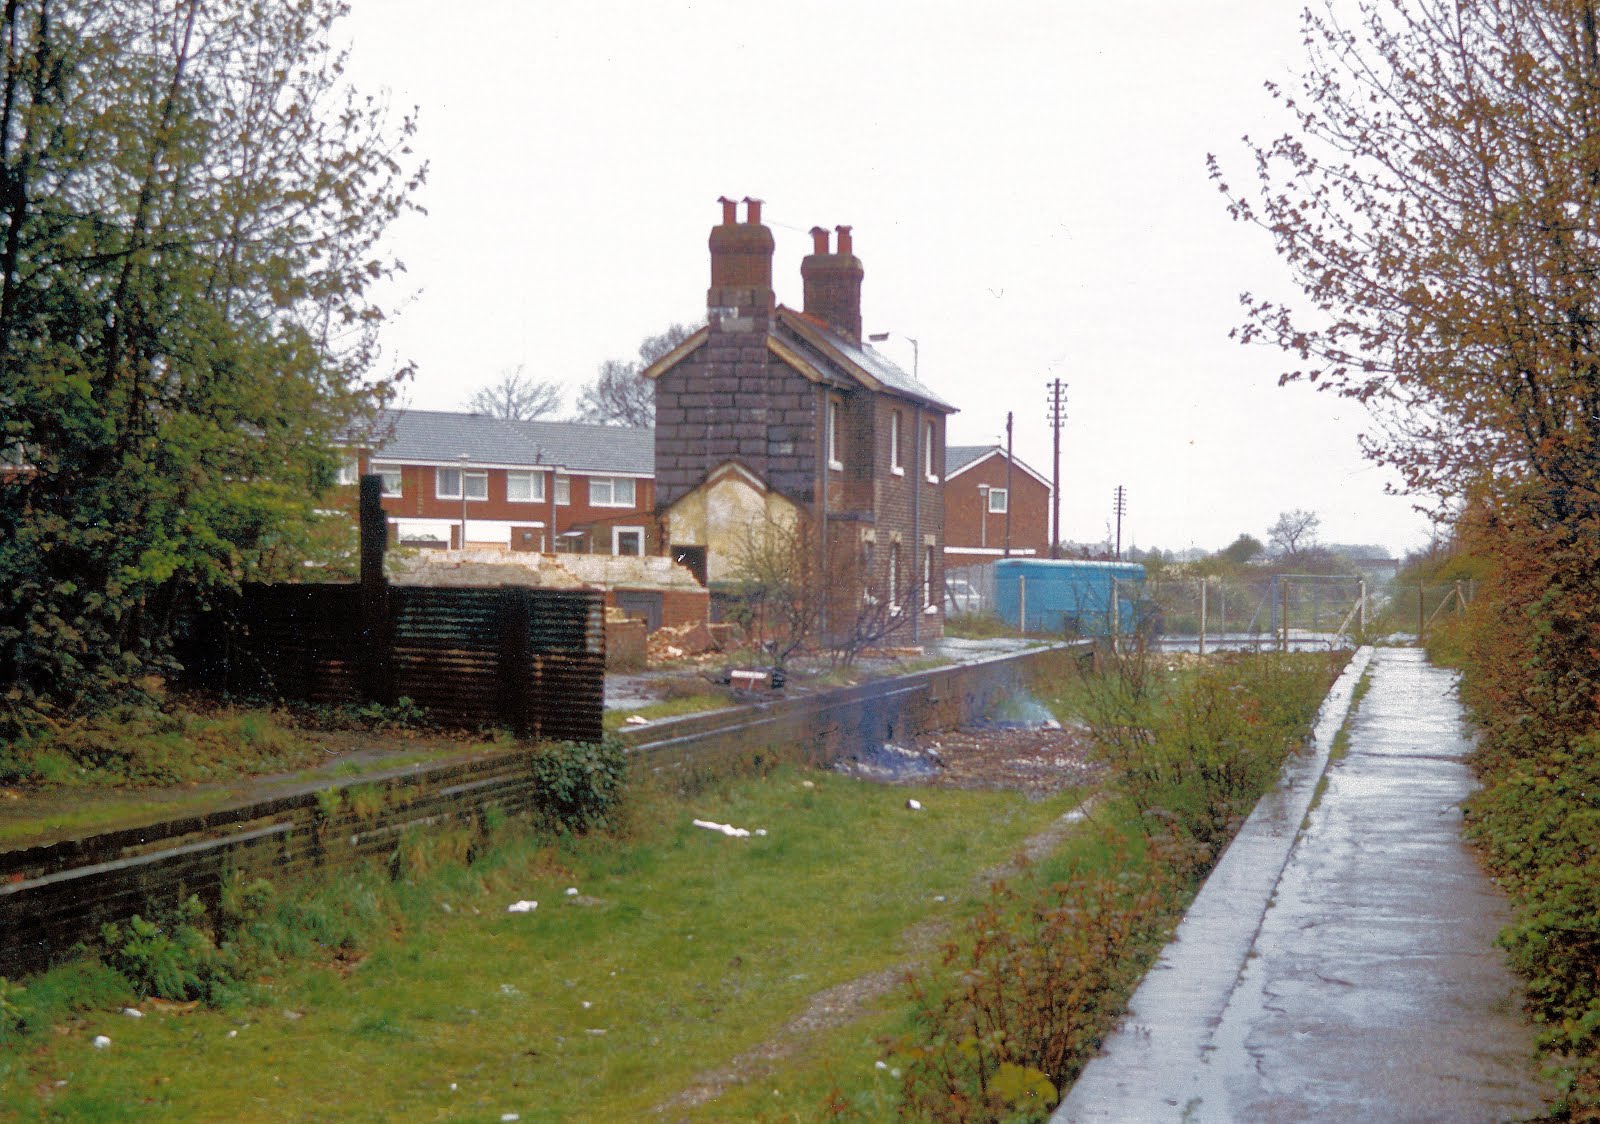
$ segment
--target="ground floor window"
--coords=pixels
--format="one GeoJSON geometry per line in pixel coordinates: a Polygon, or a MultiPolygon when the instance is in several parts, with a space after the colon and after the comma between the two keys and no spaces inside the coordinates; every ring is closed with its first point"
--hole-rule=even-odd
{"type": "Polygon", "coordinates": [[[643,527],[613,527],[612,532],[612,544],[613,554],[619,555],[642,556],[645,552],[645,536],[643,527]]]}

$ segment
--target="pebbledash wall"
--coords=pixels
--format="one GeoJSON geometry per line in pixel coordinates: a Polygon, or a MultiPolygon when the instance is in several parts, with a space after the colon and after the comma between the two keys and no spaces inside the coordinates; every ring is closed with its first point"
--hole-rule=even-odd
{"type": "MultiPolygon", "coordinates": [[[[346,782],[307,783],[274,796],[124,829],[0,852],[0,977],[40,971],[69,953],[77,942],[95,940],[102,924],[167,909],[193,893],[214,910],[226,879],[264,877],[283,883],[354,862],[394,855],[401,840],[415,834],[466,826],[482,832],[491,816],[526,817],[541,799],[525,752],[511,751],[401,768],[346,782]]],[[[660,722],[622,734],[637,768],[688,777],[763,758],[824,765],[862,749],[918,732],[954,727],[981,717],[1018,688],[1049,678],[1080,653],[1073,647],[1059,645],[810,696],[759,701],[734,709],[660,722]]]]}

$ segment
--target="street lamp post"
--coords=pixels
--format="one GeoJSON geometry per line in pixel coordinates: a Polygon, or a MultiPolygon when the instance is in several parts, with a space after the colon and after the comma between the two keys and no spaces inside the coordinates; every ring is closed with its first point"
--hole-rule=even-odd
{"type": "Polygon", "coordinates": [[[919,371],[920,349],[918,340],[903,333],[883,332],[870,334],[867,339],[872,342],[886,342],[891,335],[898,335],[910,343],[913,348],[913,378],[919,380],[919,371]]]}
{"type": "Polygon", "coordinates": [[[461,466],[459,473],[458,484],[461,495],[461,505],[460,548],[463,553],[467,550],[467,491],[465,481],[466,470],[468,462],[468,454],[464,452],[460,455],[461,466]]]}

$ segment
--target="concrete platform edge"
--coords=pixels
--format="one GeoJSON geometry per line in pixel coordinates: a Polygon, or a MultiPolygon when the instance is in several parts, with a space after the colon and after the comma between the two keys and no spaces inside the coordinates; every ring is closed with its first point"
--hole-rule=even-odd
{"type": "Polygon", "coordinates": [[[1329,761],[1334,739],[1348,715],[1356,686],[1373,656],[1370,646],[1358,648],[1327,695],[1314,722],[1311,746],[1286,762],[1275,788],[1262,798],[1207,879],[1170,942],[1130,999],[1128,1013],[1063,1099],[1052,1118],[1052,1124],[1115,1119],[1105,1107],[1120,1100],[1119,1090],[1134,1088],[1152,1092],[1178,1112],[1199,1094],[1192,1071],[1175,1069],[1166,1061],[1176,1056],[1201,1061],[1233,995],[1329,761]]]}

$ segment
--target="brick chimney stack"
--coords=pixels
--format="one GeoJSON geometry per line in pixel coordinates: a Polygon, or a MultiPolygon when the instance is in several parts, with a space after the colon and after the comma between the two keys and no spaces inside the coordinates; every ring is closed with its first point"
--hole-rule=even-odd
{"type": "Polygon", "coordinates": [[[850,226],[836,226],[837,242],[835,253],[830,253],[828,231],[816,226],[810,231],[814,242],[813,253],[803,259],[801,269],[804,293],[804,312],[823,321],[853,342],[860,342],[862,324],[860,300],[864,268],[853,252],[850,226]]]}
{"type": "Polygon", "coordinates": [[[755,330],[757,320],[764,324],[770,319],[775,303],[772,281],[772,267],[775,244],[772,232],[760,222],[761,201],[747,197],[743,200],[747,209],[746,223],[737,222],[737,201],[722,197],[722,223],[712,229],[709,239],[711,281],[707,296],[708,316],[713,328],[738,332],[755,330]]]}

